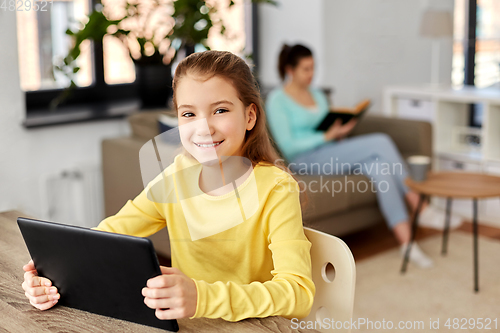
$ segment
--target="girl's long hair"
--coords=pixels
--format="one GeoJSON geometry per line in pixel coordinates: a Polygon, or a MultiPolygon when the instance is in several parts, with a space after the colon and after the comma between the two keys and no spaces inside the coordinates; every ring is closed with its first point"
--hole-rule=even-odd
{"type": "MultiPolygon", "coordinates": [[[[244,60],[231,52],[210,50],[202,52],[194,53],[183,59],[178,65],[175,71],[172,85],[173,91],[173,103],[176,113],[178,112],[178,106],[176,98],[176,88],[184,76],[189,75],[209,79],[214,76],[218,76],[227,80],[231,83],[236,90],[239,98],[242,102],[245,108],[253,104],[256,106],[256,122],[254,127],[245,133],[245,139],[242,148],[242,156],[247,158],[251,161],[253,166],[259,163],[266,165],[275,166],[289,173],[293,178],[297,180],[290,171],[274,147],[267,130],[265,114],[258,84],[249,67],[244,60]]],[[[302,207],[304,208],[308,201],[302,183],[299,182],[302,207]]]]}

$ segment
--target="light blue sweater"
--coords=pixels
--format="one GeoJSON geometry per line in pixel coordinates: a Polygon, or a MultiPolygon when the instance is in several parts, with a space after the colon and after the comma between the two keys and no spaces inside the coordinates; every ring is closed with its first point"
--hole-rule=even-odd
{"type": "Polygon", "coordinates": [[[314,130],[321,122],[329,111],[329,106],[325,95],[320,89],[314,88],[309,88],[317,107],[316,113],[299,104],[280,87],[275,89],[270,92],[266,100],[266,115],[268,119],[269,127],[273,138],[286,159],[290,161],[299,154],[313,149],[325,143],[324,132],[314,130]]]}

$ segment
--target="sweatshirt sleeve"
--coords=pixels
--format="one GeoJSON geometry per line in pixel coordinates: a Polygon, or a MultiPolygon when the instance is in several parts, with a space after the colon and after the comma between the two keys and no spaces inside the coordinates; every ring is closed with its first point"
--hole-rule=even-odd
{"type": "Polygon", "coordinates": [[[117,213],[102,220],[98,226],[91,229],[142,237],[147,237],[157,232],[167,225],[161,208],[162,203],[158,200],[151,199],[153,191],[150,190],[153,184],[160,184],[161,177],[158,177],[151,181],[148,185],[137,197],[132,200],[128,200],[124,206],[117,213]]]}
{"type": "Polygon", "coordinates": [[[196,312],[193,317],[222,318],[228,321],[238,321],[246,318],[255,317],[282,316],[289,319],[306,317],[311,309],[315,293],[315,286],[312,280],[310,250],[311,244],[305,236],[302,223],[298,184],[292,177],[288,178],[277,183],[267,200],[262,215],[264,228],[262,236],[267,237],[268,247],[272,253],[274,268],[271,272],[273,279],[262,283],[257,281],[246,284],[238,284],[230,281],[225,283],[218,281],[214,283],[208,283],[202,280],[195,280],[198,296],[196,312]]]}
{"type": "Polygon", "coordinates": [[[307,136],[297,138],[291,126],[289,119],[290,116],[280,96],[275,94],[270,94],[266,104],[266,115],[268,119],[269,128],[275,141],[279,148],[285,156],[289,160],[298,154],[308,151],[317,147],[325,142],[324,133],[313,129],[309,132],[307,136]]]}

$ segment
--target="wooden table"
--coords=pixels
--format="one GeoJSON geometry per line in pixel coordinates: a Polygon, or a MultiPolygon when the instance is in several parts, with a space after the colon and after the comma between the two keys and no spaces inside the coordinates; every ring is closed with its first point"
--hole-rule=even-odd
{"type": "Polygon", "coordinates": [[[411,239],[406,251],[401,270],[402,273],[405,273],[408,261],[410,250],[415,237],[418,223],[418,217],[424,200],[429,196],[438,196],[447,198],[445,225],[443,234],[442,255],[446,255],[451,211],[452,198],[471,198],[473,203],[473,232],[474,272],[474,288],[475,292],[479,292],[478,273],[478,232],[477,209],[477,199],[500,196],[500,177],[484,174],[460,172],[430,172],[426,180],[421,182],[416,182],[410,179],[406,179],[406,183],[410,189],[420,194],[419,202],[415,213],[413,217],[411,235],[411,239]]]}
{"type": "MultiPolygon", "coordinates": [[[[33,332],[73,332],[77,333],[84,332],[168,332],[163,330],[126,321],[116,319],[58,305],[46,311],[41,311],[31,306],[25,295],[21,286],[24,272],[21,267],[30,260],[30,256],[23,240],[16,221],[19,216],[30,217],[18,211],[8,211],[0,213],[0,332],[18,332],[22,333],[33,332]]],[[[193,319],[186,318],[178,320],[180,332],[318,332],[314,330],[292,330],[290,320],[277,316],[262,319],[256,318],[247,319],[237,322],[230,322],[220,319],[197,318],[193,319]]]]}

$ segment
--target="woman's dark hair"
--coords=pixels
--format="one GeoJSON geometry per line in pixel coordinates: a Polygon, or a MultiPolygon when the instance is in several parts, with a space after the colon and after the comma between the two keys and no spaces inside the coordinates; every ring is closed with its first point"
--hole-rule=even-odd
{"type": "Polygon", "coordinates": [[[294,69],[298,64],[301,59],[307,57],[313,57],[312,51],[308,48],[300,44],[298,44],[291,46],[284,44],[280,52],[279,58],[278,69],[281,80],[284,81],[286,72],[285,69],[288,64],[294,69]]]}

